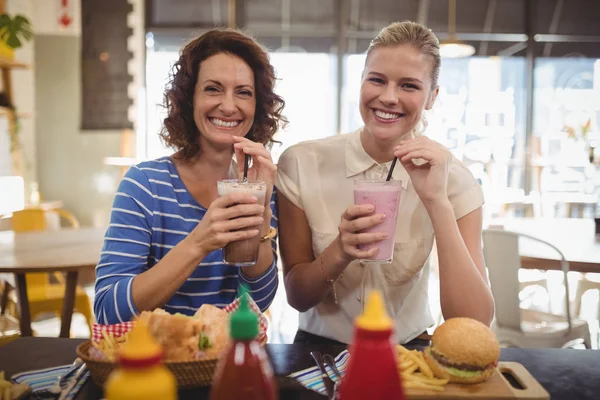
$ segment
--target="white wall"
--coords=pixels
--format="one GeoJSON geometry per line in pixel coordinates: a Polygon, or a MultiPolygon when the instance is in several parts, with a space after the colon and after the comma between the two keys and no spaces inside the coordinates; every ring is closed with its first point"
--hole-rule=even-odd
{"type": "MultiPolygon", "coordinates": [[[[19,112],[31,114],[33,118],[24,118],[20,120],[20,135],[22,146],[22,150],[24,170],[24,178],[29,181],[36,179],[36,164],[35,127],[36,123],[35,116],[35,97],[34,50],[35,38],[15,52],[15,60],[32,65],[31,69],[23,70],[17,69],[12,71],[13,97],[14,104],[19,112]]],[[[33,6],[31,0],[10,0],[5,4],[7,13],[14,14],[22,14],[31,19],[33,11],[33,6]]],[[[2,127],[0,134],[5,135],[8,131],[2,127]]]]}
{"type": "MultiPolygon", "coordinates": [[[[111,206],[122,169],[104,164],[105,157],[120,157],[121,131],[81,131],[81,31],[80,0],[69,2],[75,23],[68,29],[61,29],[55,23],[60,11],[61,0],[11,0],[16,3],[28,2],[33,16],[32,22],[36,35],[34,50],[35,66],[34,72],[35,89],[30,91],[29,101],[34,104],[36,119],[34,140],[37,145],[36,170],[42,196],[47,200],[62,200],[66,209],[74,213],[83,226],[103,226],[107,224],[111,206]]],[[[140,14],[129,19],[134,26],[134,34],[143,39],[143,10],[140,14]]],[[[143,62],[143,55],[132,68],[140,69],[139,64],[143,62]]],[[[139,91],[134,87],[130,87],[130,94],[139,91]]]]}

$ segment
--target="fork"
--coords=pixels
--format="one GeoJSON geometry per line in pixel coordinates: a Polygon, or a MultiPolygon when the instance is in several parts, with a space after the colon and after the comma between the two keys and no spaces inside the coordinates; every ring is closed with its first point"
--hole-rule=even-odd
{"type": "Polygon", "coordinates": [[[326,365],[327,365],[331,368],[335,375],[337,379],[334,385],[334,399],[337,399],[339,395],[339,385],[341,384],[342,376],[336,365],[334,358],[329,354],[324,354],[322,358],[326,365]]]}
{"type": "Polygon", "coordinates": [[[63,376],[59,377],[54,385],[47,389],[51,393],[55,395],[59,395],[65,382],[68,377],[72,375],[75,370],[84,362],[79,358],[77,358],[68,369],[63,376]]]}

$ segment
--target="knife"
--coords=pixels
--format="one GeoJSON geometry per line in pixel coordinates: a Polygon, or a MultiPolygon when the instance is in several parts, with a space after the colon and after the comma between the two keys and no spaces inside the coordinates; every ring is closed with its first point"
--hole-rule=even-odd
{"type": "Polygon", "coordinates": [[[328,399],[334,399],[335,392],[334,389],[335,385],[329,376],[322,361],[322,356],[320,352],[314,351],[309,353],[313,359],[321,372],[321,377],[325,387],[327,394],[328,399]]]}
{"type": "Polygon", "coordinates": [[[84,362],[79,368],[73,378],[71,378],[71,382],[61,391],[58,400],[62,400],[66,399],[69,394],[77,384],[85,371],[86,371],[86,365],[84,362]]]}

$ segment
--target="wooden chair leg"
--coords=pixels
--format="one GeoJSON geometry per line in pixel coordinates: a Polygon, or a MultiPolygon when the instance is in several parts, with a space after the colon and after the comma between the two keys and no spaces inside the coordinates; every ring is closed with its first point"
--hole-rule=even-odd
{"type": "Polygon", "coordinates": [[[1,299],[0,300],[0,315],[4,315],[6,311],[8,303],[8,299],[9,293],[12,288],[8,282],[4,282],[4,286],[1,299]]]}

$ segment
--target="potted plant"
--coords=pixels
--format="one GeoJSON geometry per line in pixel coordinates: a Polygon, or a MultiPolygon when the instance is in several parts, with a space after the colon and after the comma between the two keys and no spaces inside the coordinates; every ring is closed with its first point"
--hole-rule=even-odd
{"type": "Polygon", "coordinates": [[[3,59],[12,61],[14,58],[14,50],[23,46],[24,42],[31,40],[33,36],[33,32],[30,21],[24,15],[16,15],[13,17],[5,13],[0,16],[0,58],[3,59]]]}

